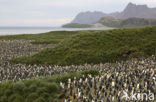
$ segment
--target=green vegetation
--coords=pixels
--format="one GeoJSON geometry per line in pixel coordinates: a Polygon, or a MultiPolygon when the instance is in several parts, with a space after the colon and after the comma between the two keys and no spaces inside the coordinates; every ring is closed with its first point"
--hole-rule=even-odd
{"type": "Polygon", "coordinates": [[[61,91],[59,87],[59,82],[68,82],[66,81],[70,78],[73,79],[75,77],[79,78],[83,76],[81,75],[91,74],[92,76],[100,74],[99,73],[97,70],[93,69],[89,70],[88,70],[80,72],[70,72],[60,75],[55,75],[50,77],[44,78],[37,78],[26,80],[20,81],[15,83],[11,81],[5,83],[1,83],[0,86],[0,102],[59,102],[59,96],[61,93],[61,91]]]}
{"type": "Polygon", "coordinates": [[[129,18],[127,19],[122,21],[121,23],[121,27],[132,27],[145,26],[151,26],[156,25],[156,20],[155,19],[151,19],[139,18],[129,18]]]}
{"type": "Polygon", "coordinates": [[[112,17],[105,17],[103,18],[97,22],[105,26],[112,27],[120,27],[121,25],[122,20],[120,19],[116,19],[112,17]]]}
{"type": "Polygon", "coordinates": [[[81,31],[80,33],[69,38],[64,40],[52,48],[49,48],[45,49],[38,53],[28,57],[22,57],[11,60],[15,63],[38,64],[47,64],[66,65],[70,65],[74,64],[77,65],[88,63],[89,64],[96,64],[101,63],[118,61],[122,60],[126,60],[132,58],[140,57],[145,56],[143,57],[151,56],[152,54],[156,55],[156,27],[142,27],[144,28],[123,29],[119,29],[104,31],[81,31]]]}
{"type": "Polygon", "coordinates": [[[156,102],[156,97],[154,98],[155,100],[153,101],[151,102],[156,102]]]}
{"type": "Polygon", "coordinates": [[[68,28],[89,28],[93,26],[90,24],[82,24],[74,23],[71,23],[64,25],[61,27],[68,28]]]}
{"type": "Polygon", "coordinates": [[[22,40],[20,39],[27,40],[33,40],[32,43],[35,44],[48,44],[53,43],[51,44],[56,44],[63,40],[64,39],[65,39],[71,36],[72,35],[74,35],[78,33],[78,31],[71,31],[73,32],[65,31],[52,31],[54,32],[50,32],[41,34],[30,34],[16,35],[1,36],[0,35],[0,40],[22,40]]]}
{"type": "Polygon", "coordinates": [[[135,18],[121,19],[116,19],[112,17],[105,17],[103,18],[99,21],[97,22],[100,23],[106,26],[111,27],[123,28],[127,27],[131,27],[146,26],[152,26],[156,25],[156,19],[151,19],[139,18],[135,18]]]}

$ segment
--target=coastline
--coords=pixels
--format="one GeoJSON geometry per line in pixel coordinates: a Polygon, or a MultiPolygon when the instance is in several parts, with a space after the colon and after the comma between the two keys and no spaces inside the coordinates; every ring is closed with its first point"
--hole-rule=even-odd
{"type": "Polygon", "coordinates": [[[69,28],[55,27],[0,27],[0,36],[11,35],[15,35],[30,34],[36,34],[45,33],[53,31],[74,31],[89,30],[106,30],[115,29],[113,28],[107,27],[103,27],[89,28],[69,28]]]}

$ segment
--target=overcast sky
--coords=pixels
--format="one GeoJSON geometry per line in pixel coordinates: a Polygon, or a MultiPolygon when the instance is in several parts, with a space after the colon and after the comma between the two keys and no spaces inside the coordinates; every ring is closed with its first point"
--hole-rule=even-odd
{"type": "Polygon", "coordinates": [[[118,11],[122,11],[129,2],[131,2],[137,4],[146,4],[150,7],[156,7],[156,0],[0,0],[0,26],[54,26],[59,26],[66,23],[70,22],[79,12],[90,11],[101,11],[105,13],[109,13],[118,11]]]}

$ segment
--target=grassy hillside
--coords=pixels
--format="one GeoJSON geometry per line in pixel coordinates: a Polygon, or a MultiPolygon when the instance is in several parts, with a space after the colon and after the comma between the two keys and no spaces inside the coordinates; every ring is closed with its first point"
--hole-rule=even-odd
{"type": "Polygon", "coordinates": [[[122,25],[120,25],[122,21],[121,19],[116,19],[112,17],[105,17],[103,18],[97,22],[105,26],[112,27],[120,27],[122,25]]]}
{"type": "Polygon", "coordinates": [[[156,25],[156,19],[151,19],[139,18],[135,18],[121,19],[116,19],[112,17],[105,17],[103,18],[97,22],[100,23],[106,26],[111,27],[123,28],[128,27],[132,27],[147,26],[152,26],[156,25]]]}
{"type": "Polygon", "coordinates": [[[78,33],[78,31],[71,31],[73,32],[67,31],[52,31],[54,32],[50,32],[41,34],[30,34],[16,35],[1,36],[0,35],[0,40],[16,40],[14,39],[19,40],[23,39],[26,40],[33,40],[32,43],[35,44],[47,44],[51,43],[56,44],[63,40],[64,39],[70,37],[70,36],[78,33]]]}
{"type": "Polygon", "coordinates": [[[120,25],[122,27],[131,27],[144,26],[151,26],[156,25],[156,20],[155,19],[151,19],[137,18],[129,18],[127,19],[122,21],[120,25]]]}
{"type": "Polygon", "coordinates": [[[0,83],[0,102],[60,102],[61,99],[59,99],[60,94],[61,91],[59,87],[59,83],[62,82],[68,82],[66,81],[70,78],[73,79],[75,77],[79,78],[83,75],[91,74],[92,76],[100,74],[99,73],[97,70],[93,69],[89,70],[88,70],[80,72],[69,72],[64,74],[51,76],[51,77],[40,78],[36,78],[27,80],[20,81],[15,83],[11,81],[4,83],[0,83]]]}
{"type": "Polygon", "coordinates": [[[149,56],[153,54],[156,54],[156,27],[146,27],[142,28],[124,29],[119,29],[104,31],[81,31],[78,35],[74,35],[68,39],[66,39],[61,42],[55,46],[56,47],[46,49],[40,52],[29,57],[22,57],[11,60],[15,63],[19,63],[34,64],[34,63],[39,64],[50,64],[65,65],[69,65],[74,64],[76,65],[88,63],[91,64],[91,63],[95,64],[100,63],[111,62],[123,60],[128,60],[126,59],[133,58],[143,56],[149,56]]]}
{"type": "Polygon", "coordinates": [[[61,27],[68,28],[89,28],[93,26],[89,24],[82,24],[74,23],[71,23],[64,25],[61,27]]]}

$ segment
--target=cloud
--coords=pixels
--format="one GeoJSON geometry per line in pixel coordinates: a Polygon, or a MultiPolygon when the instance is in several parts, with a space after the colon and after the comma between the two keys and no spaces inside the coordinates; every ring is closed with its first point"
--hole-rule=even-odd
{"type": "Polygon", "coordinates": [[[71,21],[71,19],[61,18],[57,18],[59,19],[10,19],[0,20],[0,24],[4,24],[4,26],[10,25],[11,26],[18,26],[16,25],[23,26],[36,26],[34,25],[41,26],[59,26],[59,25],[67,23],[71,21]]]}
{"type": "Polygon", "coordinates": [[[130,2],[138,4],[146,4],[150,7],[156,7],[156,1],[154,0],[125,0],[125,2],[130,2]]]}
{"type": "Polygon", "coordinates": [[[106,13],[108,13],[118,11],[122,11],[127,4],[128,3],[130,2],[138,4],[146,4],[150,7],[156,7],[156,1],[154,0],[0,0],[0,15],[1,13],[0,20],[0,26],[10,26],[14,25],[18,26],[23,25],[32,25],[36,26],[40,25],[49,26],[55,26],[62,25],[62,24],[70,22],[79,12],[86,11],[102,11],[106,13]]]}
{"type": "Polygon", "coordinates": [[[76,4],[72,2],[68,2],[64,1],[66,2],[54,1],[45,1],[47,2],[42,2],[35,4],[34,2],[34,5],[42,6],[46,6],[57,7],[62,7],[60,8],[64,7],[67,7],[76,6],[76,4]]]}

